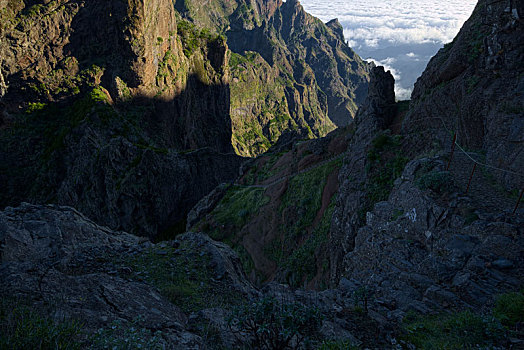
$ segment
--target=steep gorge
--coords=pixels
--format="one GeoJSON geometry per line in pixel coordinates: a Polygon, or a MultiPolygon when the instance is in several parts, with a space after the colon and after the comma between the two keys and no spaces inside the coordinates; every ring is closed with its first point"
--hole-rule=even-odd
{"type": "MultiPolygon", "coordinates": [[[[302,57],[290,55],[299,45],[292,46],[272,29],[277,17],[289,12],[288,5],[277,2],[230,3],[238,11],[219,17],[241,27],[220,33],[216,22],[200,20],[201,11],[189,18],[190,1],[183,5],[164,0],[152,1],[122,1],[43,0],[22,2],[6,1],[1,3],[0,54],[2,126],[1,149],[1,206],[16,205],[22,201],[61,203],[75,206],[92,218],[113,228],[150,236],[171,235],[183,228],[186,214],[195,203],[217,185],[235,179],[242,158],[235,154],[254,156],[266,151],[284,132],[305,138],[322,136],[336,127],[329,119],[327,98],[315,81],[315,76],[302,57]],[[276,40],[270,51],[258,52],[242,50],[238,38],[253,32],[266,44],[276,40]],[[246,6],[259,9],[254,23],[237,12],[246,6]],[[274,58],[268,63],[262,56],[274,51],[274,58]],[[235,45],[241,54],[232,52],[229,47],[235,45]],[[157,169],[154,175],[147,168],[157,169]]],[[[324,56],[333,62],[331,50],[345,45],[325,25],[305,13],[297,2],[295,14],[297,26],[305,35],[322,30],[321,40],[326,42],[324,56]]],[[[354,74],[355,84],[366,90],[366,65],[347,47],[341,51],[352,54],[359,70],[354,74]]],[[[345,80],[339,87],[340,92],[346,89],[352,82],[345,80]]],[[[355,103],[353,95],[345,97],[346,104],[355,103]]],[[[350,60],[345,55],[341,72],[350,60]]],[[[344,115],[351,120],[351,109],[344,115]]]]}

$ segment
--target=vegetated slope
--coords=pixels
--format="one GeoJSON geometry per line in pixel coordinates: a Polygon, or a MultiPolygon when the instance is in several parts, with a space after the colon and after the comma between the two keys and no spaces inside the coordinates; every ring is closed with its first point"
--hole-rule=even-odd
{"type": "Polygon", "coordinates": [[[231,73],[231,114],[233,130],[233,144],[238,154],[252,156],[262,153],[275,143],[284,131],[291,129],[306,137],[324,136],[337,126],[345,126],[350,123],[367,92],[369,66],[345,44],[342,27],[336,19],[326,24],[306,13],[298,1],[283,2],[279,0],[263,1],[227,1],[213,0],[204,7],[197,1],[185,1],[180,13],[199,25],[204,25],[224,34],[233,53],[230,61],[231,73]]]}
{"type": "Polygon", "coordinates": [[[212,238],[229,244],[238,252],[243,261],[244,267],[253,282],[258,284],[276,281],[287,283],[295,287],[326,288],[329,280],[328,237],[338,184],[337,177],[344,151],[351,136],[352,128],[342,128],[321,139],[306,141],[282,147],[278,147],[244,167],[244,175],[236,182],[229,186],[222,186],[200,202],[189,215],[188,229],[197,232],[204,232],[212,238]]]}
{"type": "MultiPolygon", "coordinates": [[[[450,62],[437,60],[450,49],[443,49],[432,61],[418,83],[407,111],[405,103],[395,103],[393,76],[381,67],[372,69],[368,97],[357,114],[342,166],[338,170],[338,191],[331,197],[334,201],[327,240],[313,246],[321,248],[308,250],[310,241],[295,232],[307,233],[316,221],[300,206],[326,186],[323,179],[320,187],[309,186],[307,181],[302,182],[309,192],[295,187],[295,200],[288,210],[280,208],[287,193],[264,199],[269,187],[232,187],[221,201],[206,210],[197,206],[196,210],[208,214],[199,229],[236,247],[266,246],[273,238],[265,233],[273,218],[286,212],[290,219],[284,223],[286,236],[262,254],[248,249],[256,271],[279,271],[274,276],[296,287],[324,288],[310,271],[321,271],[322,280],[364,302],[377,322],[401,325],[398,321],[413,322],[403,340],[422,347],[433,342],[441,347],[463,347],[500,342],[509,347],[522,342],[522,328],[516,323],[510,332],[513,341],[502,335],[491,337],[495,329],[503,329],[499,323],[491,324],[491,310],[500,294],[507,292],[517,295],[524,284],[522,228],[524,224],[522,204],[515,210],[522,184],[523,167],[519,161],[492,163],[487,156],[504,148],[513,158],[522,152],[522,143],[519,139],[523,115],[518,109],[500,110],[504,99],[520,106],[522,95],[520,91],[520,61],[522,46],[522,9],[515,2],[490,4],[481,0],[472,16],[455,40],[451,50],[457,55],[469,52],[477,40],[487,45],[496,39],[503,50],[499,55],[499,70],[494,72],[481,67],[495,57],[486,45],[486,52],[464,62],[463,75],[455,75],[450,83],[429,91],[421,98],[418,91],[450,62]],[[461,322],[457,329],[471,327],[468,339],[445,337],[427,314],[457,312],[465,309],[471,310],[456,319],[440,316],[452,323],[461,322]],[[462,88],[468,84],[469,73],[476,73],[486,90],[471,90],[481,108],[475,121],[469,118],[468,106],[472,107],[472,97],[462,88]],[[483,24],[491,25],[489,29],[478,32],[474,41],[469,30],[483,24]],[[246,209],[239,221],[225,219],[240,209],[246,209]],[[245,229],[262,216],[257,234],[245,229]],[[242,203],[257,203],[268,209],[274,203],[269,213],[242,203]],[[455,153],[451,156],[453,132],[458,134],[455,153]],[[454,107],[454,113],[446,112],[444,105],[454,107]],[[295,256],[300,256],[299,264],[292,264],[295,256]],[[309,266],[323,267],[328,269],[310,270],[309,266]],[[436,114],[440,107],[444,108],[440,116],[436,114]],[[418,330],[416,326],[427,327],[425,331],[418,330]]],[[[276,169],[274,161],[254,167],[263,174],[276,169]]],[[[289,189],[293,181],[283,184],[277,176],[278,182],[268,181],[268,185],[289,189]]],[[[508,308],[521,307],[517,297],[508,308]]],[[[253,177],[246,176],[243,181],[253,181],[253,177]]],[[[247,271],[254,269],[247,261],[247,271]]],[[[268,175],[262,175],[260,186],[268,175]]],[[[268,273],[257,280],[264,281],[268,273]]]]}

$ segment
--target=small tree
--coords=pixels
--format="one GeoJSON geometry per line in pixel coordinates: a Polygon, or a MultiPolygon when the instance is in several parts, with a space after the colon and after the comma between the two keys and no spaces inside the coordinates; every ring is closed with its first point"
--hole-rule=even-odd
{"type": "Polygon", "coordinates": [[[248,342],[251,348],[272,350],[289,349],[299,349],[318,338],[322,317],[318,309],[307,307],[298,303],[289,303],[279,302],[274,298],[265,298],[258,301],[244,305],[234,310],[229,320],[230,329],[237,335],[243,335],[244,342],[248,342]]]}

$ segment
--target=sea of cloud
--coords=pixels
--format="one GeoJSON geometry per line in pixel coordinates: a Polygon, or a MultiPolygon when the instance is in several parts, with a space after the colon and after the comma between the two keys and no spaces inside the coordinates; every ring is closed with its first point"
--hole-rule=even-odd
{"type": "Polygon", "coordinates": [[[425,68],[430,58],[446,43],[452,41],[463,24],[471,14],[477,1],[473,0],[313,0],[301,0],[302,5],[310,13],[324,21],[337,18],[343,26],[346,39],[351,47],[362,57],[390,69],[395,77],[397,98],[402,99],[409,98],[415,81],[425,68]]]}

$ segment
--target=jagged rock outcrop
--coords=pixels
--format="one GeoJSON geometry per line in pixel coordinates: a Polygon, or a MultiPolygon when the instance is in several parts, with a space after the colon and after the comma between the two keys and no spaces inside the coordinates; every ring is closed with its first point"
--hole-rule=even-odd
{"type": "Polygon", "coordinates": [[[330,258],[331,276],[332,282],[337,283],[343,270],[342,260],[345,253],[352,250],[354,246],[354,241],[358,228],[362,221],[362,209],[369,206],[366,189],[369,179],[367,167],[369,163],[368,154],[374,139],[389,126],[396,109],[395,104],[394,79],[391,73],[385,71],[383,67],[374,67],[371,71],[371,77],[368,96],[355,117],[355,133],[350,142],[339,176],[340,187],[337,196],[337,200],[333,215],[330,233],[330,245],[331,249],[330,258]]]}
{"type": "Polygon", "coordinates": [[[522,187],[522,170],[524,166],[524,79],[522,62],[524,58],[524,30],[523,26],[524,4],[520,1],[497,1],[481,0],[477,5],[471,17],[465,24],[455,39],[438,52],[416,83],[412,96],[411,108],[402,125],[406,133],[423,132],[415,149],[434,147],[431,140],[436,140],[441,147],[448,147],[452,140],[453,133],[457,133],[457,141],[463,148],[485,153],[485,161],[488,165],[509,171],[489,170],[492,174],[509,191],[519,191],[522,187]]]}
{"type": "Polygon", "coordinates": [[[464,215],[466,208],[478,207],[474,201],[457,193],[452,181],[432,190],[426,188],[425,180],[437,174],[445,174],[446,163],[440,158],[426,158],[408,163],[402,175],[396,182],[388,201],[377,203],[372,211],[367,213],[365,225],[358,229],[354,247],[344,258],[347,279],[356,283],[354,288],[363,287],[369,290],[382,312],[392,318],[401,317],[410,310],[425,313],[456,308],[484,308],[492,304],[494,296],[509,290],[517,290],[523,284],[522,257],[524,244],[521,231],[524,223],[518,216],[477,211],[478,216],[464,215]]]}
{"type": "Polygon", "coordinates": [[[364,290],[372,297],[372,308],[389,319],[403,319],[409,311],[425,314],[466,308],[485,312],[501,293],[518,290],[522,284],[522,209],[514,210],[518,196],[509,196],[500,186],[500,181],[521,188],[520,177],[498,174],[479,163],[476,173],[472,174],[473,164],[470,157],[481,159],[484,151],[488,164],[519,173],[524,165],[514,159],[523,151],[519,140],[511,138],[521,123],[523,115],[515,110],[501,110],[503,100],[520,107],[522,99],[519,89],[522,67],[518,67],[522,54],[521,46],[514,44],[523,42],[519,4],[510,1],[494,2],[480,1],[472,16],[454,41],[439,52],[417,83],[405,118],[394,106],[393,81],[379,70],[372,71],[383,82],[371,83],[369,97],[357,114],[355,135],[340,173],[340,188],[332,226],[334,269],[332,273],[335,283],[341,279],[340,287],[356,292],[364,290]],[[471,150],[466,155],[458,149],[450,160],[452,131],[457,131],[458,144],[471,150]],[[509,162],[490,163],[489,158],[502,150],[509,152],[509,162]],[[491,48],[494,40],[505,49],[497,53],[491,48]],[[491,66],[496,60],[498,69],[491,66]],[[336,251],[337,244],[343,248],[336,251]]]}

